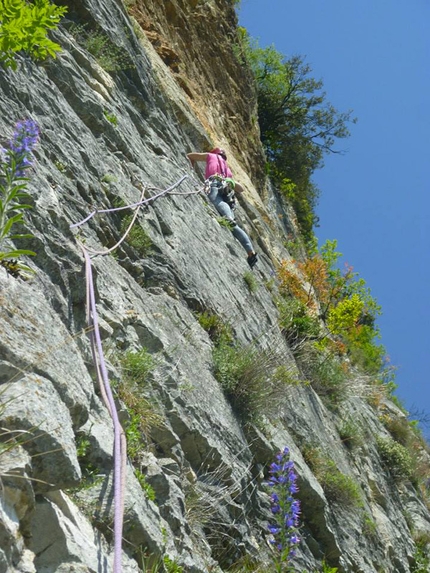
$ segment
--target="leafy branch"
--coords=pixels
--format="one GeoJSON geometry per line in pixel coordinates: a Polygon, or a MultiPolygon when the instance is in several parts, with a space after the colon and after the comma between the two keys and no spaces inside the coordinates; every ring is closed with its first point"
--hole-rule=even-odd
{"type": "Polygon", "coordinates": [[[48,30],[56,28],[61,18],[66,13],[67,8],[54,5],[47,0],[34,0],[34,2],[27,2],[23,0],[0,0],[0,64],[13,69],[17,67],[15,56],[17,52],[23,51],[36,59],[45,59],[49,56],[55,57],[56,53],[61,50],[60,45],[47,38],[48,30]]]}

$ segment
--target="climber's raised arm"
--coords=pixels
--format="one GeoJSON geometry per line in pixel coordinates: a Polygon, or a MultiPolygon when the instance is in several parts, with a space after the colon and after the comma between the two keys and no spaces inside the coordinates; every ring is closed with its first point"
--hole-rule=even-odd
{"type": "Polygon", "coordinates": [[[188,158],[190,162],[192,167],[194,168],[194,163],[197,162],[205,162],[207,157],[208,153],[190,152],[192,153],[187,154],[187,158],[188,158]]]}

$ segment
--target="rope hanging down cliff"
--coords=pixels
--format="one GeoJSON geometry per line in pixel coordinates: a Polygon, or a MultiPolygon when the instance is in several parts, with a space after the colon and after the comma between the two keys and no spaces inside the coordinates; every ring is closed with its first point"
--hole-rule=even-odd
{"type": "Polygon", "coordinates": [[[154,187],[144,187],[140,201],[126,206],[93,211],[83,220],[70,226],[70,228],[78,228],[90,220],[97,214],[105,214],[127,209],[135,209],[135,212],[127,229],[118,242],[112,247],[103,251],[97,251],[77,241],[84,254],[86,273],[87,311],[87,320],[89,328],[92,353],[98,381],[103,399],[113,421],[114,433],[114,560],[113,573],[121,573],[122,532],[123,528],[125,481],[126,467],[126,438],[120,423],[110,383],[102,346],[96,304],[91,260],[91,256],[108,255],[124,241],[134,224],[141,206],[167,195],[176,194],[184,196],[201,193],[202,189],[189,192],[174,192],[190,176],[186,175],[164,191],[154,187]],[[144,199],[145,192],[150,189],[159,191],[156,195],[144,199]]]}

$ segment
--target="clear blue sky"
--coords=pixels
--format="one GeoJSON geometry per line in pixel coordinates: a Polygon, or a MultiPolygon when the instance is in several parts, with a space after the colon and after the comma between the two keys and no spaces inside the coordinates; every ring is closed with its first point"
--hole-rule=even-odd
{"type": "Polygon", "coordinates": [[[297,54],[305,56],[315,78],[323,80],[328,101],[340,111],[353,110],[359,122],[351,127],[351,138],[339,141],[339,147],[346,150],[346,154],[327,157],[324,168],[315,173],[314,180],[322,192],[317,211],[321,226],[315,230],[320,244],[327,239],[336,239],[345,259],[366,281],[384,313],[378,322],[384,344],[393,364],[398,367],[396,379],[399,387],[396,393],[407,408],[430,412],[430,233],[429,229],[430,207],[429,177],[430,153],[430,2],[426,0],[295,0],[241,0],[239,22],[264,47],[272,44],[287,57],[297,54]]]}

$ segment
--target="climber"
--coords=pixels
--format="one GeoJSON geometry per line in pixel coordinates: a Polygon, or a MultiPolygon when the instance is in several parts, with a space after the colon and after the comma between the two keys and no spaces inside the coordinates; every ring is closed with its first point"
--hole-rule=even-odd
{"type": "Polygon", "coordinates": [[[234,192],[243,193],[244,189],[241,185],[233,180],[232,173],[227,164],[227,157],[225,151],[217,147],[211,151],[203,153],[195,152],[186,154],[194,169],[195,162],[205,162],[206,166],[205,170],[206,186],[208,190],[208,197],[214,205],[219,213],[229,221],[231,225],[232,234],[236,237],[247,252],[248,256],[247,261],[251,269],[257,264],[257,254],[254,250],[249,237],[245,231],[238,226],[235,220],[233,211],[235,207],[234,192]]]}

